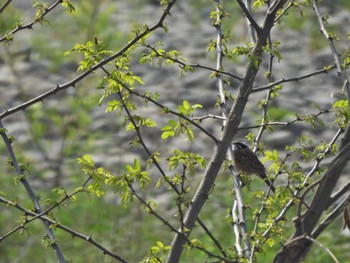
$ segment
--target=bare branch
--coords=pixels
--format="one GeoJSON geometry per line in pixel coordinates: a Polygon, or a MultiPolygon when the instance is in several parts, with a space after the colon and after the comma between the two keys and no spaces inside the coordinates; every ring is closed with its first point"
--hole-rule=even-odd
{"type": "MultiPolygon", "coordinates": [[[[239,175],[231,165],[230,169],[234,182],[235,196],[234,203],[232,208],[232,212],[233,231],[235,239],[235,247],[238,253],[238,256],[241,257],[245,256],[249,257],[251,253],[251,246],[250,241],[248,237],[245,214],[245,209],[242,194],[241,183],[239,175]],[[243,250],[242,245],[245,245],[243,250]]],[[[222,63],[224,55],[222,49],[223,49],[222,36],[222,21],[219,15],[220,7],[220,1],[216,0],[216,7],[217,15],[215,24],[217,40],[216,45],[217,52],[216,69],[222,69],[223,65],[222,63]]],[[[220,108],[222,112],[223,120],[223,126],[225,126],[227,121],[228,111],[228,107],[226,99],[226,95],[224,86],[224,82],[219,74],[217,77],[217,84],[219,93],[220,101],[220,108]]],[[[228,160],[231,161],[233,160],[232,147],[229,147],[228,152],[228,160]]]]}
{"type": "Polygon", "coordinates": [[[330,249],[325,246],[320,242],[309,236],[306,236],[306,238],[316,244],[327,252],[331,257],[334,261],[335,263],[339,263],[339,262],[336,257],[331,251],[330,249]]]}
{"type": "Polygon", "coordinates": [[[328,226],[331,223],[343,212],[344,208],[347,204],[349,201],[349,194],[346,198],[336,206],[318,226],[312,231],[311,235],[313,238],[317,238],[328,226]]]}
{"type": "MultiPolygon", "coordinates": [[[[261,121],[261,125],[259,130],[255,139],[255,146],[253,150],[255,152],[257,151],[260,139],[262,138],[263,133],[267,127],[263,125],[263,124],[267,122],[267,115],[268,107],[272,92],[272,89],[269,89],[266,95],[265,102],[262,106],[263,111],[262,114],[261,121]]],[[[272,74],[273,70],[273,66],[274,56],[273,54],[270,54],[269,64],[269,68],[268,72],[269,72],[268,80],[270,83],[273,78],[272,74]]],[[[268,36],[268,44],[271,51],[272,49],[272,45],[271,36],[268,36]]]]}
{"type": "Polygon", "coordinates": [[[131,89],[122,83],[117,80],[115,81],[117,81],[126,89],[132,94],[147,100],[151,102],[157,106],[158,107],[165,110],[169,113],[181,118],[187,121],[197,128],[205,134],[216,143],[218,142],[217,138],[212,134],[208,131],[202,127],[202,126],[195,122],[195,118],[189,118],[185,116],[184,115],[174,111],[163,105],[150,97],[144,94],[141,94],[136,91],[131,89]]]}
{"type": "MultiPolygon", "coordinates": [[[[323,156],[317,159],[316,160],[314,165],[312,168],[305,177],[304,181],[302,182],[302,186],[305,187],[309,184],[309,180],[306,178],[309,178],[318,170],[321,163],[324,159],[330,152],[332,146],[336,141],[342,133],[342,129],[339,129],[325,150],[320,156],[323,156]]],[[[286,214],[289,210],[289,209],[295,205],[295,202],[292,198],[281,210],[277,217],[274,219],[269,228],[265,230],[262,236],[265,238],[269,236],[272,227],[282,220],[283,220],[286,214]]],[[[293,196],[297,197],[301,195],[300,194],[303,188],[298,188],[293,194],[293,196]]],[[[306,189],[310,189],[309,190],[314,186],[310,186],[306,189]]],[[[315,185],[319,183],[320,182],[316,182],[315,185]]]]}
{"type": "Polygon", "coordinates": [[[286,8],[284,8],[276,18],[275,21],[276,22],[282,17],[286,14],[289,9],[294,6],[294,0],[292,1],[288,4],[286,8]]]}
{"type": "Polygon", "coordinates": [[[349,80],[347,76],[346,70],[342,69],[339,56],[335,46],[334,44],[334,40],[333,36],[330,36],[327,31],[324,25],[324,22],[318,8],[317,0],[313,0],[312,2],[314,11],[315,11],[319,24],[321,33],[323,34],[328,41],[335,63],[336,66],[338,71],[338,74],[342,79],[344,83],[343,86],[343,92],[345,88],[345,90],[348,98],[349,101],[350,99],[350,87],[349,80]]]}
{"type": "MultiPolygon", "coordinates": [[[[148,209],[149,213],[156,217],[159,220],[173,232],[179,234],[179,235],[183,235],[182,232],[180,232],[166,220],[158,213],[153,209],[151,205],[142,198],[134,189],[130,183],[129,182],[129,187],[131,190],[134,196],[148,209]]],[[[185,236],[184,237],[188,245],[193,246],[193,247],[202,251],[208,255],[208,256],[222,260],[225,262],[231,262],[227,260],[227,259],[214,254],[204,248],[203,248],[199,246],[194,246],[192,242],[185,236]]]]}
{"type": "Polygon", "coordinates": [[[188,67],[194,68],[198,68],[208,70],[216,73],[219,74],[225,75],[237,80],[241,82],[242,78],[236,75],[226,71],[224,71],[219,68],[214,68],[196,63],[197,64],[186,63],[178,59],[159,53],[157,49],[156,48],[152,46],[147,44],[146,47],[152,50],[157,56],[158,57],[167,59],[172,61],[177,64],[181,66],[181,68],[188,67]]]}
{"type": "MultiPolygon", "coordinates": [[[[86,241],[94,246],[100,250],[105,254],[110,256],[120,261],[120,262],[127,263],[128,261],[116,254],[107,249],[101,244],[94,240],[91,236],[87,236],[80,233],[72,229],[61,224],[56,221],[51,219],[46,216],[40,215],[39,213],[35,213],[29,210],[28,210],[21,206],[16,202],[12,202],[0,196],[0,202],[2,202],[6,204],[14,207],[20,210],[26,214],[27,216],[31,216],[32,217],[27,218],[25,224],[26,224],[35,220],[33,219],[39,218],[45,222],[47,224],[55,227],[56,228],[60,229],[78,238],[86,241]]],[[[21,225],[16,228],[16,231],[24,227],[25,226],[21,225]]]]}
{"type": "Polygon", "coordinates": [[[340,190],[333,195],[331,196],[328,207],[332,205],[338,201],[339,201],[339,199],[343,197],[343,195],[347,193],[350,189],[350,181],[348,181],[340,190]]]}
{"type": "MultiPolygon", "coordinates": [[[[28,181],[26,180],[23,169],[21,168],[19,164],[12,148],[11,143],[2,124],[1,119],[0,121],[0,134],[6,146],[11,162],[11,164],[15,169],[19,177],[19,179],[22,184],[27,192],[28,195],[35,207],[36,211],[36,212],[41,213],[42,211],[39,201],[28,181]]],[[[56,242],[55,236],[50,226],[51,226],[48,222],[44,221],[46,232],[50,240],[52,248],[53,248],[59,261],[62,263],[66,261],[63,255],[59,246],[56,242]]]]}
{"type": "MultiPolygon", "coordinates": [[[[46,8],[44,12],[38,17],[37,17],[30,22],[24,25],[18,25],[11,31],[1,38],[0,39],[0,43],[5,41],[8,40],[8,36],[12,36],[17,32],[24,29],[32,29],[35,24],[39,23],[44,19],[47,14],[51,12],[54,8],[62,2],[62,0],[57,0],[57,1],[53,3],[50,7],[46,8]]],[[[0,12],[1,13],[11,1],[12,0],[9,0],[1,7],[0,12]]]]}
{"type": "Polygon", "coordinates": [[[228,258],[228,256],[224,249],[221,245],[219,241],[215,238],[213,234],[206,226],[200,218],[198,218],[197,221],[198,223],[202,228],[208,236],[213,242],[217,247],[224,257],[228,258]]]}
{"type": "MultiPolygon", "coordinates": [[[[259,130],[255,139],[255,146],[253,150],[255,153],[258,149],[259,141],[261,140],[263,133],[265,130],[267,126],[265,125],[267,122],[267,116],[268,106],[271,98],[272,90],[273,89],[269,89],[266,95],[265,102],[262,106],[263,111],[262,114],[261,121],[259,126],[259,130]]],[[[266,208],[265,206],[266,202],[263,202],[257,214],[255,219],[253,233],[257,234],[257,231],[259,223],[262,213],[265,209],[266,208]]],[[[268,73],[269,71],[268,81],[271,82],[273,78],[273,69],[274,55],[270,53],[269,68],[268,73]]],[[[250,262],[252,263],[254,260],[255,250],[257,249],[257,245],[259,245],[259,242],[257,242],[253,245],[252,250],[252,252],[249,258],[250,262]]],[[[269,36],[268,39],[268,44],[271,51],[272,49],[272,45],[271,36],[269,36]]],[[[265,200],[267,199],[271,190],[271,188],[270,188],[266,195],[265,200]]],[[[261,246],[263,243],[265,242],[261,242],[261,246]]]]}
{"type": "MultiPolygon", "coordinates": [[[[223,131],[222,140],[217,145],[213,151],[212,157],[203,176],[200,184],[193,198],[185,217],[185,227],[189,230],[185,233],[187,237],[193,228],[200,212],[203,206],[206,201],[215,181],[217,175],[225,158],[227,152],[238,129],[241,119],[244,110],[250,94],[251,94],[252,88],[255,78],[260,66],[263,49],[270,31],[273,26],[273,22],[278,9],[271,9],[265,19],[264,28],[259,33],[258,40],[253,50],[251,55],[254,59],[250,60],[247,65],[245,74],[238,91],[235,102],[230,111],[223,131]]],[[[172,242],[172,246],[167,261],[172,263],[179,262],[180,257],[183,250],[183,246],[185,242],[183,235],[176,234],[172,242]]],[[[277,7],[282,8],[286,1],[279,1],[277,7]]]]}
{"type": "Polygon", "coordinates": [[[0,8],[0,13],[2,13],[6,8],[12,1],[13,0],[7,0],[0,8]]]}
{"type": "Polygon", "coordinates": [[[268,89],[270,89],[275,86],[280,84],[290,82],[297,81],[321,74],[328,73],[331,69],[335,69],[336,67],[336,65],[334,65],[329,67],[309,73],[298,77],[288,78],[284,78],[269,84],[264,86],[254,88],[252,92],[253,93],[262,91],[268,89]]]}
{"type": "Polygon", "coordinates": [[[194,121],[198,120],[200,122],[206,119],[215,119],[222,120],[222,121],[227,119],[225,117],[209,114],[206,115],[201,117],[193,117],[192,120],[194,121]]]}
{"type": "Polygon", "coordinates": [[[162,28],[164,21],[169,14],[172,7],[175,4],[176,0],[172,0],[174,1],[170,1],[163,13],[163,14],[157,23],[153,26],[146,29],[130,41],[119,51],[107,58],[101,61],[77,77],[70,81],[62,85],[58,85],[54,88],[26,102],[22,104],[6,110],[0,114],[0,120],[16,112],[23,110],[36,103],[41,102],[51,96],[56,94],[57,92],[61,91],[70,87],[75,87],[75,85],[84,79],[95,71],[99,69],[110,62],[121,56],[132,47],[141,39],[145,37],[148,34],[154,31],[159,28],[162,28]]]}
{"type": "Polygon", "coordinates": [[[330,195],[334,188],[336,183],[338,180],[346,163],[347,163],[350,152],[350,142],[342,148],[330,164],[327,169],[310,205],[309,209],[305,212],[303,216],[295,221],[296,226],[296,230],[291,239],[292,240],[298,238],[299,242],[288,243],[288,246],[283,247],[281,251],[276,255],[275,260],[276,263],[282,262],[286,263],[291,262],[299,262],[307,253],[313,244],[309,240],[305,239],[305,234],[310,235],[323,212],[327,209],[330,199],[330,195]]]}
{"type": "Polygon", "coordinates": [[[247,7],[241,0],[237,0],[237,2],[240,6],[245,16],[249,23],[248,24],[248,28],[249,26],[251,41],[252,39],[253,43],[256,43],[256,37],[254,31],[255,30],[258,34],[261,30],[261,28],[260,27],[252,16],[251,13],[250,2],[252,1],[247,1],[247,7]]]}

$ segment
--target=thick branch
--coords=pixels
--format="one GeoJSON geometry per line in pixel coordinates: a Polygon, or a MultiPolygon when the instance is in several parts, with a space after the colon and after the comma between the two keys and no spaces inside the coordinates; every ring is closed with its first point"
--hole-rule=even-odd
{"type": "Polygon", "coordinates": [[[282,1],[278,1],[277,9],[275,5],[272,10],[269,10],[263,28],[258,36],[258,40],[252,52],[250,61],[247,66],[246,71],[238,91],[237,98],[229,113],[224,129],[222,138],[215,148],[212,157],[202,178],[202,180],[194,196],[185,217],[184,222],[187,231],[182,235],[176,234],[172,242],[172,247],[168,257],[167,262],[179,262],[180,257],[186,240],[183,235],[188,236],[191,232],[202,208],[205,203],[214,184],[215,180],[224,160],[228,149],[233,139],[237,132],[241,119],[244,110],[252,90],[253,84],[261,63],[263,48],[266,44],[269,33],[274,23],[274,19],[279,8],[283,7],[283,5],[287,0],[282,1]]]}
{"type": "Polygon", "coordinates": [[[296,230],[290,242],[289,241],[277,255],[274,262],[277,263],[281,262],[286,263],[299,262],[308,252],[312,246],[312,242],[305,238],[299,238],[305,235],[310,235],[312,232],[323,213],[328,207],[331,194],[347,162],[350,151],[350,143],[347,143],[340,151],[330,164],[318,188],[309,209],[305,213],[302,218],[298,218],[296,221],[296,230]]]}

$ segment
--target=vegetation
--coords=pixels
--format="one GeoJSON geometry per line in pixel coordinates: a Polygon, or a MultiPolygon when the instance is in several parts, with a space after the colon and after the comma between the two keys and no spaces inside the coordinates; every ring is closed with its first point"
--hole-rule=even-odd
{"type": "MultiPolygon", "coordinates": [[[[211,1],[199,0],[188,3],[174,0],[148,1],[84,1],[56,0],[49,4],[36,1],[28,11],[8,0],[0,5],[0,32],[1,52],[0,76],[8,74],[13,80],[3,79],[15,92],[5,88],[1,91],[0,133],[3,142],[0,146],[2,167],[0,193],[0,252],[3,262],[280,262],[345,262],[349,255],[341,224],[344,216],[344,227],[350,228],[350,185],[345,167],[350,151],[349,105],[350,87],[347,71],[349,64],[349,35],[340,24],[333,25],[329,14],[320,12],[319,1],[278,0],[274,1],[211,1]],[[269,178],[274,181],[276,192],[271,191],[258,177],[238,173],[233,158],[231,143],[243,136],[265,165],[269,178]],[[191,14],[191,22],[196,25],[199,34],[205,20],[212,33],[202,48],[200,42],[193,55],[178,41],[169,41],[168,35],[181,32],[172,18],[185,10],[191,14]],[[301,49],[308,49],[311,59],[320,49],[326,49],[331,62],[308,61],[308,70],[296,76],[281,70],[288,46],[293,45],[292,56],[297,56],[301,49]],[[321,84],[300,87],[300,83],[309,83],[318,78],[329,86],[329,102],[319,101],[321,84]],[[293,135],[278,150],[269,144],[284,129],[293,135]],[[284,38],[287,31],[299,36],[311,36],[308,47],[300,47],[298,42],[284,38]],[[207,80],[186,86],[189,77],[203,72],[207,80]],[[307,88],[312,96],[296,98],[290,95],[294,92],[299,95],[297,88],[307,88]],[[216,88],[208,102],[205,83],[215,83],[216,88]],[[142,8],[152,8],[152,16],[142,16],[142,8]],[[163,77],[161,83],[156,83],[154,72],[163,77]],[[47,62],[49,68],[43,73],[39,67],[47,62]],[[26,34],[31,35],[30,41],[22,41],[26,34]],[[24,73],[37,79],[25,79],[24,73]],[[125,19],[118,17],[127,14],[125,19]]],[[[347,1],[339,1],[338,6],[349,8],[347,1]]]]}

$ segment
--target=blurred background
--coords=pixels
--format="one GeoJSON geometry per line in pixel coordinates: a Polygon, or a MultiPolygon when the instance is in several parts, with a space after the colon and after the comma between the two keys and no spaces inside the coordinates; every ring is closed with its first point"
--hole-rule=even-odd
{"type": "MultiPolygon", "coordinates": [[[[115,113],[105,113],[106,103],[97,106],[104,91],[96,89],[104,72],[97,71],[75,86],[60,92],[37,104],[3,119],[4,126],[15,139],[13,146],[19,161],[28,167],[27,177],[44,206],[61,198],[51,189],[63,187],[69,192],[82,185],[86,178],[75,160],[85,154],[91,154],[97,166],[102,166],[116,174],[136,158],[147,160],[147,155],[138,148],[129,147],[129,142],[136,136],[122,128],[123,118],[115,113]]],[[[88,0],[73,2],[76,12],[70,13],[59,6],[31,30],[22,30],[14,35],[13,41],[0,45],[0,103],[1,113],[74,78],[80,74],[77,70],[82,57],[77,54],[63,55],[77,44],[97,39],[105,44],[106,48],[115,52],[127,44],[136,25],[155,25],[164,10],[157,1],[147,0],[121,1],[103,0],[99,1],[88,0]]],[[[149,248],[158,240],[169,243],[172,237],[167,228],[150,215],[135,201],[125,208],[120,206],[120,201],[113,192],[106,191],[105,197],[99,199],[85,194],[78,195],[78,201],[69,200],[66,207],[61,206],[57,211],[58,220],[63,224],[87,235],[91,235],[109,249],[120,254],[132,262],[138,262],[146,255],[149,248]]],[[[333,58],[326,40],[320,33],[318,23],[310,8],[292,9],[288,15],[272,33],[272,40],[281,42],[280,49],[283,59],[274,65],[274,80],[296,77],[313,72],[333,63],[333,58]]],[[[198,112],[198,117],[208,114],[221,114],[216,105],[218,92],[215,79],[210,77],[211,71],[199,70],[181,75],[177,66],[138,63],[146,48],[140,48],[132,53],[131,70],[142,79],[145,84],[142,89],[160,93],[160,103],[174,110],[186,98],[191,104],[200,103],[204,108],[198,112]]],[[[216,39],[216,32],[209,17],[214,5],[212,1],[196,0],[192,1],[178,1],[166,22],[169,32],[158,30],[146,41],[152,45],[161,41],[165,50],[175,49],[181,52],[187,63],[200,64],[216,68],[216,52],[206,51],[211,39],[216,39]]],[[[296,112],[303,114],[317,113],[322,109],[331,108],[335,96],[341,91],[342,83],[334,71],[301,81],[284,84],[279,98],[269,110],[269,117],[276,121],[293,120],[296,112]]],[[[56,262],[52,249],[42,249],[45,233],[40,221],[30,225],[28,230],[11,236],[0,243],[0,262],[56,262]]],[[[157,143],[161,134],[160,128],[167,123],[160,109],[153,107],[145,107],[140,103],[139,112],[157,121],[158,129],[147,129],[143,131],[151,149],[168,156],[177,148],[198,153],[208,159],[212,152],[212,142],[199,132],[194,143],[184,143],[182,138],[173,138],[165,143],[157,143]]],[[[225,245],[233,244],[230,225],[227,221],[227,211],[231,206],[232,200],[231,189],[227,186],[228,174],[224,173],[218,179],[215,191],[201,214],[225,245]]],[[[314,137],[317,143],[323,141],[328,142],[334,135],[336,128],[310,127],[301,123],[265,133],[263,141],[267,150],[284,150],[286,145],[294,145],[302,135],[314,137]]],[[[329,28],[341,38],[336,43],[339,50],[347,50],[349,43],[345,38],[350,26],[350,2],[345,0],[320,2],[321,11],[330,16],[329,28]]],[[[60,231],[56,231],[57,238],[66,257],[75,262],[113,262],[93,247],[60,231]]],[[[21,184],[14,184],[16,174],[7,164],[8,158],[5,145],[0,143],[1,156],[0,191],[10,200],[18,200],[21,204],[32,207],[21,184]]],[[[19,20],[27,24],[36,16],[32,1],[14,1],[0,16],[0,35],[4,36],[19,20]]],[[[229,49],[249,42],[245,20],[234,1],[223,4],[232,16],[224,21],[224,32],[230,32],[229,49]]],[[[348,249],[348,233],[339,234],[340,230],[339,224],[326,232],[320,239],[325,244],[332,244],[333,251],[342,263],[350,257],[348,249]]],[[[261,92],[251,94],[251,99],[242,121],[241,128],[256,125],[261,113],[256,103],[267,95],[261,92]]],[[[19,224],[21,213],[2,205],[0,209],[0,237],[19,224]]],[[[168,211],[171,223],[174,202],[164,189],[156,192],[151,185],[143,194],[152,196],[159,206],[168,211]]],[[[245,58],[238,57],[223,63],[226,71],[241,76],[245,69],[245,58]]],[[[220,139],[221,126],[219,120],[203,120],[202,125],[220,139]]],[[[328,257],[315,246],[309,256],[309,262],[330,262],[328,257]]],[[[255,87],[268,84],[264,74],[268,69],[268,63],[263,63],[255,87]]],[[[227,92],[234,94],[239,84],[237,80],[228,77],[227,92]]],[[[275,246],[262,262],[271,262],[274,254],[280,247],[275,246]]],[[[262,22],[264,10],[255,10],[254,16],[262,22]]],[[[238,137],[243,138],[255,129],[242,129],[238,137]]],[[[198,176],[193,179],[193,185],[198,184],[198,176]]],[[[324,115],[324,122],[332,120],[324,115]]],[[[47,1],[49,6],[55,1],[47,1]]]]}

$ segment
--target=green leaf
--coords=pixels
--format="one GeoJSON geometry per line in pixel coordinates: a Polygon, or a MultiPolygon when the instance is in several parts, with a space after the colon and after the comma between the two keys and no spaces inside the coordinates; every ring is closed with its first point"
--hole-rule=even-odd
{"type": "Polygon", "coordinates": [[[204,246],[202,242],[200,240],[196,239],[192,239],[191,242],[191,244],[195,247],[199,247],[204,248],[204,246]]]}
{"type": "Polygon", "coordinates": [[[69,13],[71,13],[75,11],[75,9],[70,0],[63,0],[61,5],[66,8],[67,8],[69,13]]]}
{"type": "Polygon", "coordinates": [[[156,244],[159,248],[163,249],[164,248],[164,244],[162,242],[158,241],[157,240],[156,244]]]}
{"type": "Polygon", "coordinates": [[[161,137],[163,140],[169,138],[167,137],[172,137],[176,134],[175,133],[174,131],[166,131],[162,133],[161,137]]]}
{"type": "Polygon", "coordinates": [[[132,173],[134,170],[132,166],[128,165],[125,166],[127,172],[132,173]]]}
{"type": "Polygon", "coordinates": [[[94,168],[94,162],[91,156],[87,154],[80,158],[77,158],[77,162],[83,166],[92,168],[93,166],[94,168]]]}
{"type": "Polygon", "coordinates": [[[151,252],[156,254],[160,252],[162,250],[157,246],[152,246],[151,248],[151,252]]]}
{"type": "Polygon", "coordinates": [[[170,120],[168,121],[169,125],[167,125],[161,128],[161,129],[163,132],[161,136],[162,139],[168,139],[166,138],[175,136],[175,131],[177,128],[179,124],[175,121],[174,120],[170,120]]]}
{"type": "Polygon", "coordinates": [[[138,171],[142,170],[141,169],[140,164],[138,159],[135,159],[134,162],[134,169],[138,171]]]}
{"type": "Polygon", "coordinates": [[[267,0],[255,0],[253,4],[253,7],[259,8],[265,5],[266,1],[267,0]]]}
{"type": "Polygon", "coordinates": [[[333,108],[337,109],[336,108],[338,109],[347,108],[348,108],[348,100],[339,100],[335,102],[334,101],[333,108]]]}

